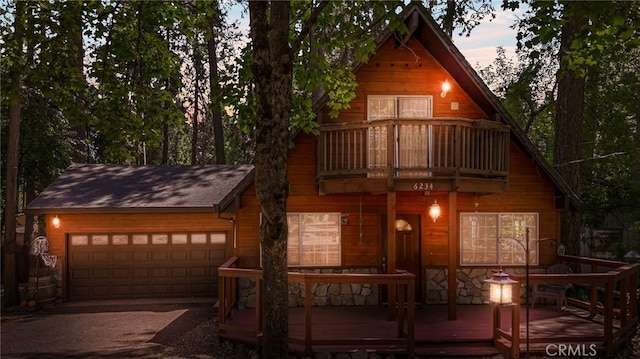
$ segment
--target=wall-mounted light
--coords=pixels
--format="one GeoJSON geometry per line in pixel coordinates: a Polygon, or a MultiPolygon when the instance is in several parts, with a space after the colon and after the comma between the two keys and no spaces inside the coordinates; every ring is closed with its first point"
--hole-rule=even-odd
{"type": "Polygon", "coordinates": [[[442,90],[441,94],[440,94],[442,98],[445,98],[447,94],[451,89],[451,84],[447,81],[449,80],[445,80],[442,84],[442,90]]]}
{"type": "Polygon", "coordinates": [[[441,210],[439,205],[437,202],[437,200],[435,200],[433,204],[430,206],[429,210],[429,214],[435,224],[436,221],[439,217],[441,213],[441,210]]]}
{"type": "Polygon", "coordinates": [[[52,223],[54,227],[55,229],[56,227],[56,229],[60,227],[60,220],[58,216],[57,215],[52,219],[52,223]]]}

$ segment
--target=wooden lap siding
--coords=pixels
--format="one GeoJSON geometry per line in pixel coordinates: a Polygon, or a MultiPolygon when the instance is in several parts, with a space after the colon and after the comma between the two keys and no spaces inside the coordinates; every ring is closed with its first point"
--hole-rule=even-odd
{"type": "MultiPolygon", "coordinates": [[[[456,238],[450,238],[451,222],[458,228],[460,212],[539,212],[539,238],[558,238],[559,211],[556,207],[556,190],[551,181],[521,148],[512,141],[509,146],[509,175],[506,189],[503,193],[459,192],[457,196],[454,221],[450,219],[449,196],[447,192],[432,191],[427,195],[422,191],[397,192],[396,208],[397,214],[419,214],[421,219],[421,266],[447,268],[451,254],[459,252],[459,230],[455,231],[456,238]],[[441,217],[434,223],[428,215],[428,208],[435,199],[441,205],[441,217]],[[450,248],[451,242],[457,248],[450,248]]],[[[392,38],[356,73],[356,96],[347,109],[341,111],[337,118],[331,119],[327,108],[322,110],[319,120],[323,123],[365,123],[367,119],[367,95],[433,95],[433,118],[459,118],[496,120],[487,116],[471,98],[419,43],[412,39],[407,45],[412,51],[401,46],[396,47],[392,38]],[[451,83],[451,89],[444,99],[440,95],[442,82],[446,79],[451,83]],[[458,110],[452,110],[451,102],[458,102],[458,110]]],[[[387,195],[382,192],[371,192],[363,187],[360,193],[351,193],[319,195],[317,183],[317,137],[300,133],[294,140],[295,146],[289,151],[288,172],[290,188],[288,212],[339,212],[343,215],[342,234],[342,267],[382,267],[382,257],[386,250],[382,239],[386,229],[381,226],[381,219],[387,208],[387,195]]],[[[237,211],[238,245],[235,255],[239,256],[241,267],[256,268],[260,266],[259,214],[260,210],[255,195],[255,187],[251,186],[242,193],[242,208],[237,211]]],[[[555,247],[551,241],[540,243],[540,265],[547,265],[555,261],[555,247]]],[[[471,185],[464,188],[468,191],[471,185]]]]}

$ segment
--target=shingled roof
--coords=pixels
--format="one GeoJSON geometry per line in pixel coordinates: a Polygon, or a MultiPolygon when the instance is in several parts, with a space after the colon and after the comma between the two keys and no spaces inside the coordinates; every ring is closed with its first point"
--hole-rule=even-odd
{"type": "Polygon", "coordinates": [[[93,164],[73,164],[27,206],[27,213],[45,213],[54,210],[58,213],[111,212],[232,212],[234,208],[234,198],[253,181],[253,165],[171,166],[136,166],[93,164]]]}

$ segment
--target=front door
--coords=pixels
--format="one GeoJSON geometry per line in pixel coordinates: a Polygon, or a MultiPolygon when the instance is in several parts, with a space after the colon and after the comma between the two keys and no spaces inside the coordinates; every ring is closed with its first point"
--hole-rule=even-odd
{"type": "MultiPolygon", "coordinates": [[[[415,291],[416,295],[415,299],[417,303],[421,302],[422,290],[421,282],[420,245],[421,232],[420,229],[420,215],[416,214],[397,214],[396,217],[396,269],[403,270],[411,273],[416,276],[416,286],[415,291]]],[[[386,226],[386,220],[384,217],[383,222],[386,226]]]]}

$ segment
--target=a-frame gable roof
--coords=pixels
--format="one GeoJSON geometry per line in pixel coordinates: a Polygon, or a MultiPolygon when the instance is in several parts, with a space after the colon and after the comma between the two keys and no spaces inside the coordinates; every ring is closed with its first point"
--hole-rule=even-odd
{"type": "MultiPolygon", "coordinates": [[[[416,39],[456,81],[458,85],[462,88],[491,119],[499,121],[511,127],[511,138],[545,173],[555,185],[559,193],[565,200],[565,206],[569,205],[575,210],[582,210],[582,202],[560,175],[542,156],[501,103],[445,33],[422,5],[417,3],[411,3],[399,16],[409,30],[409,33],[399,36],[405,41],[412,37],[416,39]]],[[[376,51],[389,39],[397,35],[387,29],[376,39],[376,51]]],[[[314,106],[315,109],[320,109],[326,104],[327,96],[322,96],[314,106]]],[[[357,64],[354,69],[355,73],[363,64],[357,64]]]]}

